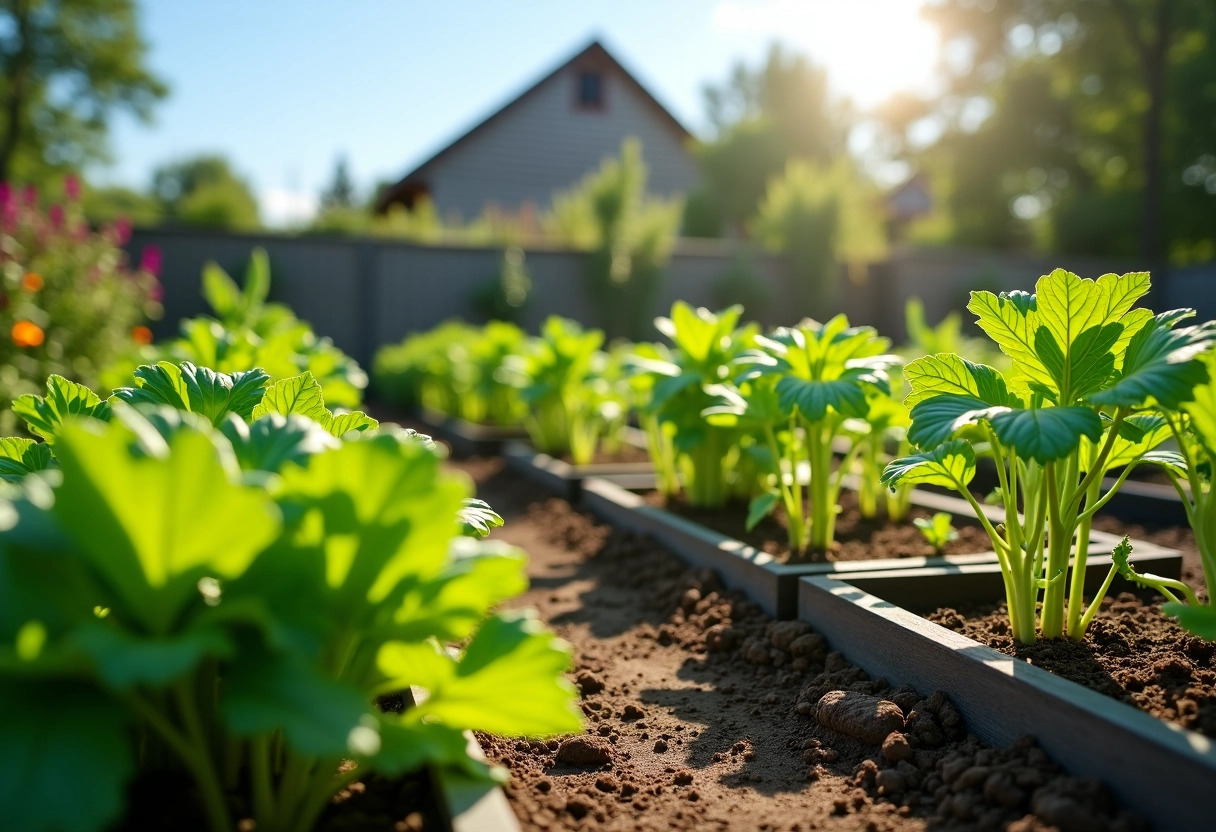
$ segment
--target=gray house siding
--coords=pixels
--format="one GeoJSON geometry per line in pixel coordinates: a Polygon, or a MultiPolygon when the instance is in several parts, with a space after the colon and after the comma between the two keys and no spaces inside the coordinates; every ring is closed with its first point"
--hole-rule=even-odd
{"type": "Polygon", "coordinates": [[[540,210],[549,206],[554,193],[571,187],[597,168],[606,157],[618,155],[623,141],[631,136],[639,139],[649,172],[649,192],[667,197],[688,192],[697,182],[697,170],[688,145],[692,138],[610,57],[595,44],[403,179],[422,187],[442,217],[476,218],[489,204],[513,212],[528,202],[540,210]],[[580,106],[578,99],[580,74],[586,70],[600,73],[603,105],[593,110],[580,106]]]}

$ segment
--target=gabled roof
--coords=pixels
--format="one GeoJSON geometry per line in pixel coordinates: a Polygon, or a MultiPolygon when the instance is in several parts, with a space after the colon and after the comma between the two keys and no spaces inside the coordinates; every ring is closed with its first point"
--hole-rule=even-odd
{"type": "Polygon", "coordinates": [[[550,71],[504,105],[420,164],[383,192],[377,200],[376,211],[383,211],[420,179],[424,177],[431,166],[454,151],[474,136],[489,128],[505,114],[531,96],[547,82],[573,65],[590,58],[604,64],[616,72],[639,93],[644,101],[651,106],[662,123],[668,126],[681,142],[691,139],[691,134],[677,118],[668,110],[596,39],[550,71]]]}

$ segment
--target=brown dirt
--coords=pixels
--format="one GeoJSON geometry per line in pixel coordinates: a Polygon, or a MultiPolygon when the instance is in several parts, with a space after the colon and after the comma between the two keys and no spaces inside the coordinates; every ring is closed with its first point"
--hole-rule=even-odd
{"type": "Polygon", "coordinates": [[[512,770],[508,797],[525,830],[854,830],[905,832],[929,830],[1134,830],[1144,824],[1116,809],[1111,797],[1094,781],[1064,777],[1029,739],[1003,751],[987,748],[969,734],[944,694],[924,695],[868,678],[799,622],[773,622],[740,595],[723,589],[712,572],[689,569],[653,542],[610,529],[512,476],[483,465],[476,473],[481,493],[508,521],[495,535],[529,551],[532,588],[514,603],[532,607],[574,646],[575,667],[570,676],[580,690],[588,727],[581,737],[532,742],[480,737],[489,757],[512,770]],[[863,741],[821,726],[816,709],[822,695],[839,689],[873,697],[849,695],[849,713],[826,713],[823,719],[863,741]],[[901,714],[905,728],[875,744],[879,724],[901,714]]]}
{"type": "Polygon", "coordinates": [[[1216,645],[1193,636],[1160,612],[1161,596],[1138,597],[1130,593],[1123,593],[1104,600],[1085,639],[1081,642],[1059,639],[1021,646],[1011,639],[1005,604],[973,607],[958,611],[950,609],[937,610],[927,618],[1007,654],[1016,656],[1106,695],[1135,706],[1152,715],[1216,738],[1216,645]]]}
{"type": "MultiPolygon", "coordinates": [[[[641,448],[624,442],[616,451],[610,453],[605,451],[601,448],[597,450],[590,464],[596,465],[609,464],[637,464],[650,462],[650,457],[645,448],[641,448]]],[[[573,465],[573,458],[568,455],[562,455],[561,460],[573,465]]]]}
{"type": "MultiPolygon", "coordinates": [[[[856,492],[843,490],[839,501],[840,511],[836,523],[836,547],[827,557],[810,555],[807,559],[842,561],[933,556],[937,553],[911,521],[913,517],[929,518],[933,513],[913,506],[906,520],[896,523],[882,516],[868,521],[860,516],[856,492]]],[[[693,507],[679,499],[664,502],[663,496],[657,492],[649,492],[643,496],[649,504],[660,506],[673,513],[740,540],[765,552],[784,562],[792,560],[788,541],[788,517],[780,505],[750,531],[746,530],[748,507],[744,502],[733,502],[721,508],[711,509],[693,507]]],[[[971,554],[991,550],[991,542],[981,527],[959,518],[956,527],[959,536],[945,547],[944,554],[971,554]]]]}

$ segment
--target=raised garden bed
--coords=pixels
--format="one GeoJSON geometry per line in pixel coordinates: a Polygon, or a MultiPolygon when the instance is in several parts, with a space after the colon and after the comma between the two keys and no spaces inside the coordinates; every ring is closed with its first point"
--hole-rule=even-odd
{"type": "Polygon", "coordinates": [[[455,457],[485,456],[500,454],[506,442],[526,438],[527,434],[522,426],[480,425],[423,408],[416,418],[432,437],[449,445],[455,457]]]}
{"type": "Polygon", "coordinates": [[[912,579],[911,574],[850,576],[847,582],[831,575],[803,578],[799,585],[799,616],[868,673],[898,684],[945,691],[967,721],[969,729],[985,741],[1000,745],[1032,732],[1044,749],[1071,772],[1100,779],[1132,807],[1144,812],[1164,829],[1200,829],[1210,825],[1210,811],[1197,795],[1206,794],[1216,777],[1216,748],[1208,738],[1183,729],[938,625],[862,588],[866,586],[889,593],[902,592],[900,579],[912,579]]]}
{"type": "Polygon", "coordinates": [[[524,440],[508,441],[501,450],[508,467],[544,487],[556,495],[573,502],[579,501],[583,482],[592,477],[607,479],[627,489],[653,488],[655,480],[654,468],[646,454],[645,436],[640,430],[631,427],[626,429],[622,452],[614,456],[604,455],[587,465],[577,465],[566,459],[560,459],[537,451],[524,440]]]}
{"type": "MultiPolygon", "coordinates": [[[[650,504],[641,496],[605,479],[590,479],[583,484],[582,505],[605,520],[636,533],[650,534],[692,565],[718,570],[727,586],[741,590],[758,603],[765,612],[780,619],[795,618],[798,613],[798,578],[809,575],[852,575],[873,573],[885,575],[898,570],[898,582],[912,598],[932,594],[941,579],[990,584],[993,579],[1001,585],[995,552],[986,551],[973,554],[801,563],[784,563],[765,551],[650,504]]],[[[916,490],[912,496],[912,505],[934,512],[944,511],[954,515],[956,525],[974,522],[969,504],[957,498],[916,490]]],[[[1149,571],[1176,577],[1181,571],[1181,555],[1171,550],[1137,543],[1136,558],[1149,571]]],[[[1092,549],[1087,568],[1088,579],[1100,582],[1110,565],[1108,553],[1118,541],[1116,536],[1096,531],[1091,533],[1092,549]]]]}
{"type": "Polygon", "coordinates": [[[712,571],[682,565],[655,541],[605,527],[537,489],[479,462],[480,494],[500,508],[508,523],[494,535],[529,549],[533,587],[515,603],[535,607],[576,649],[574,676],[589,721],[585,735],[542,742],[484,739],[488,756],[512,769],[507,796],[525,830],[630,829],[646,832],[674,829],[879,829],[889,832],[922,832],[928,829],[1003,829],[1021,821],[1026,829],[1053,828],[1078,832],[1077,817],[1097,828],[1128,831],[1145,828],[1120,807],[1109,791],[1062,773],[1032,741],[1023,739],[1006,748],[987,747],[972,737],[945,695],[888,685],[828,650],[823,639],[800,621],[775,622],[739,593],[724,588],[712,571]],[[898,763],[876,743],[824,727],[807,707],[826,691],[842,689],[896,700],[910,717],[905,729],[911,755],[898,763]]]}

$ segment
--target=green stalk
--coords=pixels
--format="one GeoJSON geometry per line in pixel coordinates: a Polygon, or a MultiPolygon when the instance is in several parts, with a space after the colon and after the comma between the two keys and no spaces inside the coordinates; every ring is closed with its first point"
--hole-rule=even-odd
{"type": "Polygon", "coordinates": [[[861,477],[858,490],[859,512],[862,518],[869,519],[876,518],[878,511],[878,493],[881,488],[879,480],[881,470],[878,464],[878,451],[876,437],[872,434],[855,442],[855,447],[861,446],[860,458],[861,462],[861,477]]]}
{"type": "Polygon", "coordinates": [[[801,507],[795,502],[792,484],[786,482],[782,461],[790,462],[781,452],[775,433],[770,425],[765,425],[765,437],[776,469],[775,474],[778,489],[787,517],[788,542],[792,553],[800,555],[805,551],[805,526],[803,521],[801,507]]]}
{"type": "Polygon", "coordinates": [[[271,771],[271,748],[268,734],[259,734],[250,743],[249,764],[253,811],[253,815],[256,819],[271,818],[274,813],[274,798],[271,771]]]}
{"type": "Polygon", "coordinates": [[[312,829],[334,795],[343,788],[356,780],[361,773],[357,766],[344,771],[336,771],[337,765],[331,770],[324,768],[320,769],[310,785],[304,801],[296,814],[291,829],[306,830],[312,829]]]}
{"type": "MultiPolygon", "coordinates": [[[[1069,638],[1079,642],[1083,638],[1088,625],[1083,623],[1085,616],[1084,588],[1086,577],[1086,564],[1093,513],[1086,511],[1079,517],[1076,553],[1073,565],[1067,605],[1067,633],[1069,638]]],[[[1102,478],[1095,478],[1089,487],[1085,502],[1086,507],[1097,502],[1101,494],[1102,478]]],[[[1099,603],[1109,585],[1104,583],[1104,587],[1093,600],[1094,604],[1099,603]]]]}
{"type": "Polygon", "coordinates": [[[808,496],[811,520],[808,546],[818,552],[827,552],[833,542],[837,506],[832,494],[831,439],[825,436],[826,424],[811,425],[808,421],[807,426],[807,446],[811,469],[808,496]]]}
{"type": "Polygon", "coordinates": [[[1061,494],[1061,479],[1064,487],[1069,488],[1077,477],[1077,451],[1063,459],[1051,462],[1046,466],[1047,476],[1049,525],[1046,573],[1040,624],[1044,638],[1058,638],[1064,634],[1064,613],[1066,577],[1072,553],[1072,540],[1076,525],[1076,503],[1062,505],[1061,494]]]}

